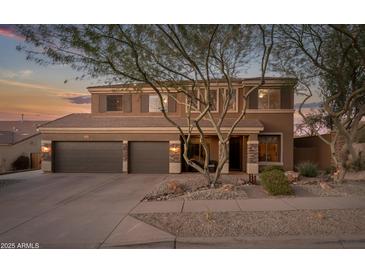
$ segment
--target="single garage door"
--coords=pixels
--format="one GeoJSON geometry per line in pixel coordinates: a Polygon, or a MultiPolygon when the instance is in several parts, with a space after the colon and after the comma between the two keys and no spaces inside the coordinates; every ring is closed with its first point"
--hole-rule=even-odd
{"type": "Polygon", "coordinates": [[[168,173],[169,169],[169,142],[129,142],[129,173],[168,173]]]}
{"type": "Polygon", "coordinates": [[[55,172],[94,172],[117,173],[122,172],[122,142],[56,142],[54,149],[54,166],[55,172]]]}

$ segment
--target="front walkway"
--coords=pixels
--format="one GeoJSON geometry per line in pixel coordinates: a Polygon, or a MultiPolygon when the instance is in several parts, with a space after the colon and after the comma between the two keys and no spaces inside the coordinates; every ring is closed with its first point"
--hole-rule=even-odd
{"type": "Polygon", "coordinates": [[[182,201],[184,200],[170,201],[142,202],[131,213],[157,213],[180,212],[203,212],[210,211],[214,212],[235,211],[281,211],[303,209],[315,210],[316,209],[340,209],[365,208],[365,197],[303,197],[299,198],[275,198],[255,199],[233,200],[192,200],[182,201]]]}

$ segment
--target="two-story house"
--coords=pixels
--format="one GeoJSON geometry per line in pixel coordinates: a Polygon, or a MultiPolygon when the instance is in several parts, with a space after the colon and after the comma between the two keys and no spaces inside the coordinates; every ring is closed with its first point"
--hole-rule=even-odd
{"type": "MultiPolygon", "coordinates": [[[[138,173],[178,173],[191,170],[184,163],[182,156],[182,143],[178,130],[165,119],[160,111],[160,100],[150,87],[146,86],[140,91],[129,91],[122,85],[88,87],[92,100],[90,114],[72,114],[43,125],[39,130],[42,134],[43,170],[47,172],[115,172],[138,173]]],[[[270,165],[281,165],[286,170],[293,170],[293,136],[294,94],[293,90],[297,79],[268,77],[263,87],[250,94],[248,101],[247,115],[238,125],[229,141],[229,159],[223,169],[223,173],[238,171],[256,174],[261,166],[270,165]]],[[[258,83],[261,78],[246,78],[234,80],[234,95],[230,103],[227,115],[222,126],[222,131],[228,130],[243,107],[243,93],[258,83]]],[[[169,116],[184,127],[186,112],[186,106],[167,96],[165,102],[169,116]]],[[[208,121],[202,121],[201,125],[207,135],[211,162],[217,161],[219,156],[218,140],[208,121]]],[[[211,92],[217,116],[223,107],[221,97],[226,90],[225,82],[218,81],[212,84],[211,92]]],[[[188,155],[197,161],[201,160],[202,149],[198,138],[193,139],[188,155]]],[[[178,101],[184,100],[182,93],[176,93],[178,101]]]]}

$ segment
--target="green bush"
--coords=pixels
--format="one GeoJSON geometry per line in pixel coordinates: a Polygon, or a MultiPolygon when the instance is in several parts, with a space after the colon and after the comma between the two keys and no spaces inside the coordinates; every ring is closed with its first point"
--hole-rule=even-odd
{"type": "Polygon", "coordinates": [[[274,170],[279,170],[284,172],[284,168],[281,166],[265,166],[262,170],[262,172],[266,172],[274,170]]]}
{"type": "Polygon", "coordinates": [[[311,162],[304,162],[300,164],[299,164],[297,168],[300,174],[301,175],[307,177],[316,177],[318,174],[318,169],[317,165],[311,162]]]}
{"type": "Polygon", "coordinates": [[[260,179],[261,183],[263,186],[270,194],[275,195],[289,195],[293,194],[293,190],[290,185],[288,180],[283,171],[277,169],[273,169],[271,170],[262,172],[260,175],[260,179]]]}
{"type": "Polygon", "coordinates": [[[19,156],[12,164],[13,169],[16,170],[22,170],[29,169],[30,165],[30,161],[29,157],[25,156],[19,156]]]}

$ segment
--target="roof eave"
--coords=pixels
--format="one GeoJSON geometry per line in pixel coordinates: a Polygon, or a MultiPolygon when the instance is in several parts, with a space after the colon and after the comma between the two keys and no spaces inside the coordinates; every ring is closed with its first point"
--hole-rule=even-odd
{"type": "MultiPolygon", "coordinates": [[[[162,134],[171,133],[175,133],[179,134],[178,128],[172,127],[131,127],[109,128],[68,128],[65,127],[61,128],[40,128],[40,132],[43,134],[52,133],[102,133],[106,134],[119,133],[155,133],[162,134]]],[[[233,133],[258,133],[264,130],[264,126],[259,126],[255,127],[236,127],[233,133]]],[[[208,134],[212,134],[216,133],[215,129],[211,127],[202,127],[203,132],[208,134]]],[[[221,132],[225,133],[229,132],[231,128],[229,127],[221,127],[221,132]]],[[[188,132],[188,127],[182,127],[183,132],[188,132]]],[[[191,132],[195,133],[199,133],[196,129],[191,132]]]]}

